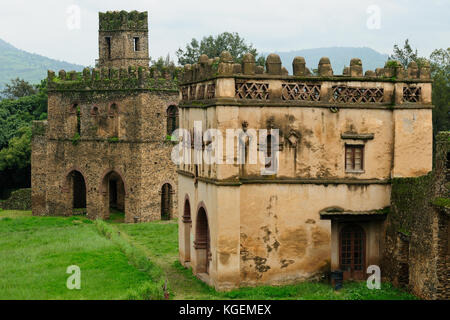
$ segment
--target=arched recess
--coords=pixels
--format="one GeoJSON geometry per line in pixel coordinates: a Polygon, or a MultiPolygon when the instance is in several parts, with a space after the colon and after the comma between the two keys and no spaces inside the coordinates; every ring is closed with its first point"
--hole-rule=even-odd
{"type": "Polygon", "coordinates": [[[191,249],[190,251],[191,245],[190,243],[191,239],[191,230],[192,226],[191,213],[191,208],[189,199],[188,195],[186,195],[184,205],[184,207],[182,219],[184,231],[184,237],[183,241],[184,245],[184,252],[185,262],[190,262],[191,258],[191,249]]]}
{"type": "Polygon", "coordinates": [[[116,103],[112,103],[109,108],[108,113],[108,132],[110,137],[118,138],[119,136],[119,111],[118,106],[116,103]]]}
{"type": "Polygon", "coordinates": [[[366,266],[365,260],[366,256],[366,235],[364,229],[360,226],[356,224],[351,224],[343,227],[340,232],[339,237],[340,248],[339,246],[340,269],[344,272],[344,279],[363,280],[365,276],[366,266]]]}
{"type": "Polygon", "coordinates": [[[173,214],[173,198],[174,190],[171,184],[169,183],[164,183],[161,189],[161,220],[169,220],[172,218],[173,214]]]}
{"type": "Polygon", "coordinates": [[[206,210],[204,206],[200,206],[197,213],[194,247],[196,251],[197,266],[196,269],[197,273],[204,273],[209,274],[209,267],[211,258],[210,243],[210,233],[207,214],[206,210]]]}
{"type": "Polygon", "coordinates": [[[86,184],[85,179],[82,173],[78,170],[73,169],[66,174],[63,190],[68,194],[67,199],[69,205],[66,207],[70,208],[72,215],[73,213],[80,214],[87,214],[87,207],[86,184]]]}
{"type": "Polygon", "coordinates": [[[119,221],[121,217],[125,218],[126,210],[126,185],[124,180],[121,174],[114,170],[112,170],[105,174],[102,180],[101,186],[100,190],[101,190],[103,209],[102,215],[104,219],[108,219],[111,213],[118,217],[119,221]]]}
{"type": "Polygon", "coordinates": [[[179,127],[179,111],[177,106],[175,105],[171,105],[167,108],[166,112],[167,120],[167,135],[172,136],[173,132],[179,127]]]}

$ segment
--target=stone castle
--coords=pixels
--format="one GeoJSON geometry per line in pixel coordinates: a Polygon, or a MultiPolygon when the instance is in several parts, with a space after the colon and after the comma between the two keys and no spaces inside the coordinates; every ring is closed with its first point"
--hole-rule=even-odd
{"type": "Polygon", "coordinates": [[[99,57],[96,68],[92,70],[87,68],[81,73],[60,71],[57,77],[51,70],[48,74],[48,121],[34,123],[32,149],[32,193],[33,215],[70,215],[75,210],[85,210],[89,218],[108,218],[111,207],[125,212],[125,221],[129,223],[149,221],[157,219],[170,219],[176,216],[176,170],[170,159],[172,144],[166,137],[177,127],[178,107],[178,90],[174,74],[161,75],[158,70],[149,68],[148,27],[147,13],[108,12],[99,14],[99,57]]]}
{"type": "MultiPolygon", "coordinates": [[[[405,222],[405,212],[412,211],[411,216],[422,216],[415,208],[400,208],[403,197],[396,192],[400,184],[430,177],[427,182],[433,198],[445,194],[442,169],[433,173],[432,88],[429,65],[419,67],[412,62],[405,71],[396,61],[388,61],[384,68],[363,73],[361,59],[353,59],[341,75],[334,75],[329,58],[322,58],[314,75],[306,66],[304,58],[298,57],[293,61],[293,76],[284,68],[278,55],[267,56],[265,68],[256,65],[254,56],[247,54],[239,64],[227,51],[214,59],[202,54],[197,64],[185,66],[182,73],[161,75],[149,66],[147,13],[100,12],[99,57],[97,68],[80,73],[60,71],[58,75],[48,71],[48,122],[34,122],[32,148],[32,190],[33,215],[69,214],[84,209],[89,218],[108,218],[111,207],[124,211],[127,224],[178,217],[180,261],[202,280],[219,290],[259,284],[283,284],[318,278],[331,270],[343,270],[344,279],[367,279],[367,266],[380,265],[383,277],[401,285],[409,286],[416,294],[428,298],[448,297],[449,241],[448,210],[422,203],[430,219],[405,222]],[[235,129],[234,151],[241,150],[246,158],[252,146],[259,153],[258,163],[232,164],[210,164],[193,160],[197,151],[191,143],[190,160],[177,165],[171,161],[172,133],[179,126],[184,133],[178,140],[184,143],[193,141],[195,126],[199,121],[203,132],[214,127],[225,136],[228,129],[235,129]],[[431,264],[423,268],[404,267],[418,261],[420,256],[431,264]],[[410,234],[419,234],[429,240],[429,245],[417,250],[419,240],[410,234]],[[415,279],[424,268],[431,271],[426,282],[415,279]],[[252,133],[262,128],[270,133],[262,139],[252,133]],[[434,227],[424,232],[423,223],[432,223],[434,227]],[[270,132],[279,131],[279,139],[275,139],[270,132]]],[[[448,145],[444,143],[437,163],[448,165],[443,159],[447,157],[448,145]]],[[[200,150],[207,149],[212,142],[202,139],[200,150]]],[[[224,147],[222,154],[224,160],[235,157],[228,154],[224,147]]]]}

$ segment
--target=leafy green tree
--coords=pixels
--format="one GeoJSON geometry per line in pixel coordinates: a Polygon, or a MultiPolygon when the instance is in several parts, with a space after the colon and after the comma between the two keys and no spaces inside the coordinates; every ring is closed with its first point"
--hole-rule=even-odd
{"type": "Polygon", "coordinates": [[[6,88],[1,92],[4,97],[11,99],[17,99],[23,97],[32,95],[37,93],[38,92],[38,88],[37,87],[22,79],[18,78],[14,79],[13,78],[9,84],[5,84],[6,88]]]}
{"type": "Polygon", "coordinates": [[[211,58],[220,56],[223,51],[229,51],[234,58],[236,62],[240,63],[244,54],[248,53],[252,53],[255,57],[258,65],[264,65],[265,61],[264,57],[258,55],[257,49],[253,48],[253,45],[248,43],[237,33],[224,32],[214,37],[212,35],[205,37],[200,41],[196,39],[192,39],[190,43],[187,44],[184,50],[180,48],[176,52],[179,64],[183,65],[196,63],[201,54],[206,54],[211,58]]]}
{"type": "Polygon", "coordinates": [[[21,128],[17,131],[16,136],[10,139],[8,143],[8,147],[0,150],[0,171],[3,171],[7,169],[22,169],[30,165],[31,153],[31,126],[26,126],[21,128]]]}
{"type": "Polygon", "coordinates": [[[449,120],[450,88],[450,48],[444,49],[437,49],[432,52],[429,59],[419,56],[417,49],[413,49],[407,38],[402,49],[396,44],[394,47],[393,54],[388,58],[400,61],[405,68],[406,68],[411,61],[415,61],[420,68],[425,62],[430,62],[431,71],[431,75],[433,82],[433,89],[432,102],[434,106],[433,113],[433,132],[435,136],[438,131],[445,131],[450,129],[449,120]]]}
{"type": "Polygon", "coordinates": [[[169,54],[164,58],[165,57],[160,57],[156,60],[151,59],[151,66],[160,72],[160,74],[164,74],[166,72],[176,77],[181,68],[176,66],[174,61],[171,58],[169,54]]]}
{"type": "Polygon", "coordinates": [[[450,130],[449,108],[450,102],[450,48],[445,49],[440,49],[434,50],[430,56],[430,63],[433,82],[433,90],[432,99],[434,107],[433,114],[433,126],[435,134],[440,131],[445,131],[450,130]]]}
{"type": "Polygon", "coordinates": [[[0,198],[8,195],[8,189],[13,189],[30,186],[30,178],[31,170],[30,166],[31,148],[31,120],[43,120],[47,118],[47,102],[46,81],[42,81],[40,85],[36,86],[37,93],[19,98],[0,100],[0,198]]]}

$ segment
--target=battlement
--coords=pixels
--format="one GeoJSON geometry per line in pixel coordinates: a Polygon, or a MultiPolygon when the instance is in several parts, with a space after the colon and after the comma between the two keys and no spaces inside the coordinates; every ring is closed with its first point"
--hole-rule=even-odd
{"type": "Polygon", "coordinates": [[[335,75],[329,58],[322,57],[314,74],[307,67],[304,57],[296,57],[293,61],[293,75],[289,75],[288,70],[282,66],[280,57],[275,54],[271,54],[267,57],[265,67],[257,66],[253,55],[249,53],[244,56],[241,63],[235,63],[233,58],[229,52],[223,52],[220,56],[212,59],[205,55],[201,55],[197,64],[185,66],[180,87],[182,100],[186,105],[191,101],[230,98],[249,101],[254,100],[258,101],[265,100],[332,104],[338,103],[355,104],[377,104],[388,105],[408,103],[431,105],[431,83],[430,68],[428,64],[419,68],[415,62],[411,62],[406,71],[398,61],[388,61],[383,68],[367,71],[363,74],[362,60],[358,58],[351,59],[350,66],[345,68],[342,75],[335,75]]]}
{"type": "Polygon", "coordinates": [[[127,68],[93,68],[95,69],[86,68],[81,72],[60,70],[57,76],[53,70],[48,70],[48,91],[79,91],[102,90],[136,90],[141,89],[145,90],[178,91],[178,76],[181,71],[179,68],[172,70],[166,70],[162,73],[153,67],[148,68],[131,66],[127,68]]]}
{"type": "Polygon", "coordinates": [[[133,11],[129,12],[123,11],[109,11],[105,13],[99,12],[99,31],[132,31],[148,31],[148,12],[143,12],[133,11]]]}

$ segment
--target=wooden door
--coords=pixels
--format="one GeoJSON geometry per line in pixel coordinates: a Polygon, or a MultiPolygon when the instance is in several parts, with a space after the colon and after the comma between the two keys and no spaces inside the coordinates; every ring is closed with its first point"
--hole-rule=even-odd
{"type": "Polygon", "coordinates": [[[359,225],[350,225],[342,228],[340,235],[340,268],[343,272],[344,280],[361,280],[365,279],[365,263],[366,249],[365,232],[359,225]]]}

